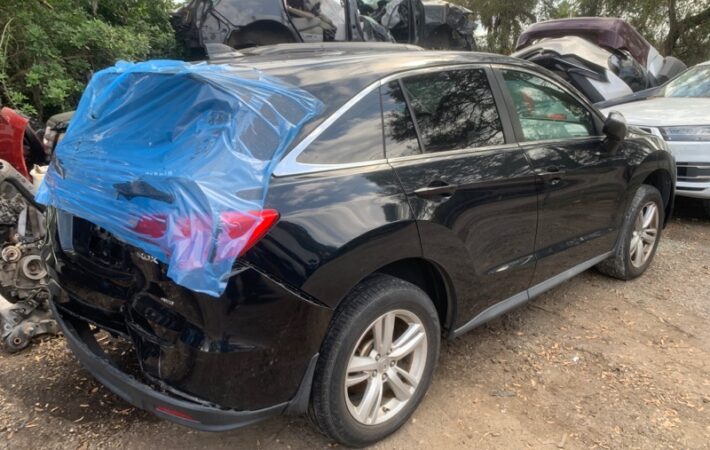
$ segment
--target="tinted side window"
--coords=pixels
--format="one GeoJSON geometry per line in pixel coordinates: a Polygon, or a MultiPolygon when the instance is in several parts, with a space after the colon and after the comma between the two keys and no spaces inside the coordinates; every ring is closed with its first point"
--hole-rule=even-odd
{"type": "Polygon", "coordinates": [[[302,163],[319,164],[338,164],[370,161],[384,159],[383,142],[382,115],[379,90],[375,89],[363,98],[328,128],[298,156],[297,161],[302,163]]]}
{"type": "Polygon", "coordinates": [[[468,69],[419,75],[403,79],[403,87],[415,115],[425,152],[437,152],[502,144],[505,142],[500,119],[485,71],[481,69],[468,69]]]}
{"type": "Polygon", "coordinates": [[[411,155],[421,153],[415,126],[408,108],[402,91],[398,81],[393,81],[382,88],[382,104],[385,132],[385,146],[387,158],[391,158],[411,155]]]}
{"type": "Polygon", "coordinates": [[[591,136],[596,134],[594,120],[591,112],[582,104],[555,84],[528,73],[515,71],[503,71],[503,76],[510,92],[519,118],[525,141],[534,141],[591,136]]]}

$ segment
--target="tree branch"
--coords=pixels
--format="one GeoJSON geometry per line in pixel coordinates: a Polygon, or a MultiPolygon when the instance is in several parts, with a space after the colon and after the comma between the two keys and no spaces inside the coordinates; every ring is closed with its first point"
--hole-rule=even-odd
{"type": "Polygon", "coordinates": [[[686,17],[679,21],[678,22],[679,30],[684,31],[690,29],[702,24],[710,19],[710,7],[695,15],[686,17]]]}

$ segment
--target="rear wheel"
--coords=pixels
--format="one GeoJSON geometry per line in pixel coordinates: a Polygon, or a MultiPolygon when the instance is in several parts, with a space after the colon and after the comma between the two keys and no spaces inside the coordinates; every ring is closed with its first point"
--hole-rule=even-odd
{"type": "Polygon", "coordinates": [[[336,313],[323,344],[315,374],[309,415],[320,430],[343,445],[354,447],[362,447],[381,440],[401,427],[413,413],[428,389],[439,353],[440,331],[437,313],[430,298],[419,288],[405,281],[386,275],[376,275],[366,280],[353,291],[336,313]]]}
{"type": "Polygon", "coordinates": [[[637,191],[626,214],[616,251],[612,257],[596,267],[603,273],[613,277],[625,280],[633,279],[643,274],[650,264],[654,256],[661,237],[664,216],[663,201],[660,193],[655,187],[648,185],[641,185],[637,191]]]}

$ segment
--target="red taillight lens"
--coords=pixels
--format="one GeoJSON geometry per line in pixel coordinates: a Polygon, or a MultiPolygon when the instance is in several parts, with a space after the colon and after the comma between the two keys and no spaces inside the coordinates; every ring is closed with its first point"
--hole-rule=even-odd
{"type": "Polygon", "coordinates": [[[167,229],[167,221],[165,215],[155,215],[153,216],[147,216],[140,219],[134,227],[134,231],[142,235],[158,238],[164,236],[167,229]]]}
{"type": "MultiPolygon", "coordinates": [[[[273,209],[267,209],[259,211],[239,212],[223,212],[220,216],[220,225],[221,229],[217,239],[218,245],[216,256],[218,260],[240,256],[260,240],[279,219],[279,212],[273,209]]],[[[190,241],[196,239],[199,235],[211,234],[212,227],[210,218],[198,217],[185,217],[176,219],[169,244],[175,244],[175,240],[190,241]]],[[[168,230],[168,218],[164,215],[152,215],[141,218],[132,229],[138,234],[156,239],[164,237],[168,230]]]]}
{"type": "Polygon", "coordinates": [[[245,213],[226,212],[221,215],[222,224],[227,235],[231,239],[239,239],[251,231],[249,236],[240,253],[243,254],[262,238],[275,223],[279,218],[279,214],[276,210],[270,209],[245,213]]]}

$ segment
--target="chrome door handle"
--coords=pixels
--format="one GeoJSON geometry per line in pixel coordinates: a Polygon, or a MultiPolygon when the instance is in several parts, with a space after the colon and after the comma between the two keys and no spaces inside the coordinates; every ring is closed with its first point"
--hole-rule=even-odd
{"type": "Polygon", "coordinates": [[[459,186],[455,185],[449,184],[443,181],[436,181],[429,184],[428,186],[414,190],[414,194],[420,197],[433,197],[437,196],[448,197],[454,194],[458,187],[459,186]]]}

